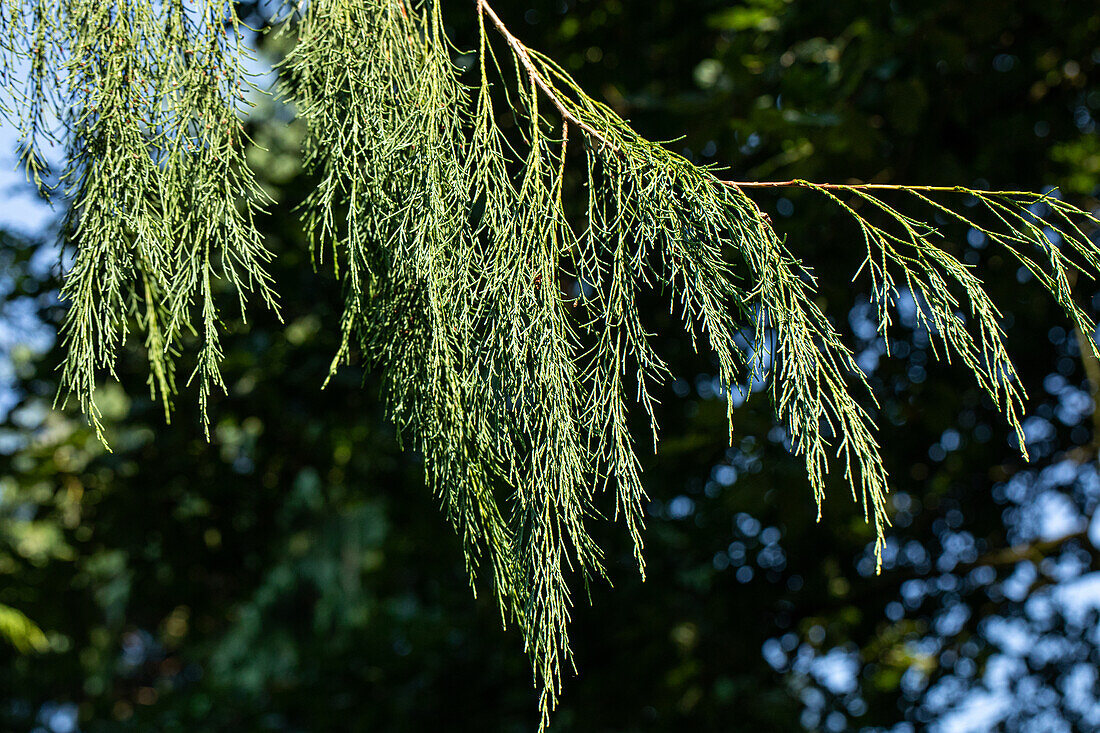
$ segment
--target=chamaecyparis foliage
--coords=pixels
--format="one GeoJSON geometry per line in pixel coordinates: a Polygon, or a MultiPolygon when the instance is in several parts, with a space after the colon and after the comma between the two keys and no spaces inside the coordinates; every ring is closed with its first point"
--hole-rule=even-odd
{"type": "MultiPolygon", "coordinates": [[[[569,657],[570,574],[602,575],[600,551],[588,533],[606,489],[633,540],[642,571],[643,489],[631,415],[640,410],[657,441],[656,390],[669,377],[639,303],[644,294],[661,293],[700,347],[715,356],[726,391],[768,372],[774,402],[820,506],[830,465],[837,466],[883,541],[887,478],[866,405],[875,402],[841,335],[816,303],[817,284],[744,190],[775,185],[804,186],[832,199],[860,228],[867,254],[860,275],[869,278],[884,340],[899,296],[912,295],[923,324],[946,358],[960,360],[1019,432],[1023,394],[1003,342],[1000,314],[972,269],[935,244],[939,232],[919,218],[976,227],[1032,272],[1084,334],[1094,327],[1070,292],[1078,273],[1100,275],[1100,252],[1088,237],[1096,218],[1050,195],[923,187],[732,183],[640,136],[612,111],[588,96],[550,59],[524,46],[485,0],[467,5],[480,27],[480,42],[464,72],[443,29],[440,3],[396,0],[313,0],[289,12],[285,30],[297,40],[281,66],[285,95],[309,128],[305,156],[318,181],[302,209],[317,263],[336,268],[345,291],[342,343],[333,370],[359,350],[379,366],[395,423],[424,460],[429,482],[463,541],[471,579],[484,567],[505,621],[518,625],[533,660],[545,724],[569,657]]],[[[235,292],[241,308],[253,293],[275,308],[265,250],[252,221],[264,203],[243,158],[248,56],[232,3],[221,0],[0,0],[5,115],[23,132],[23,162],[35,181],[43,174],[43,145],[59,141],[68,153],[56,186],[67,204],[66,235],[76,255],[64,283],[65,387],[99,429],[94,390],[135,328],[144,337],[152,391],[170,411],[177,359],[185,342],[198,342],[194,374],[203,408],[219,379],[219,291],[235,292]]]]}
{"type": "Polygon", "coordinates": [[[221,0],[67,0],[2,0],[0,22],[5,88],[13,108],[8,115],[22,130],[21,158],[33,180],[40,182],[45,168],[43,144],[63,144],[66,163],[56,184],[68,203],[65,231],[76,257],[66,276],[61,297],[71,305],[62,331],[67,351],[62,380],[98,430],[102,427],[94,395],[97,376],[110,371],[134,324],[143,332],[150,365],[150,389],[164,401],[167,416],[175,389],[175,362],[183,333],[199,331],[201,347],[193,375],[204,409],[212,387],[220,387],[219,316],[214,301],[215,279],[230,283],[239,293],[242,310],[246,295],[257,292],[272,305],[274,296],[263,264],[269,257],[252,222],[261,193],[244,165],[245,136],[240,112],[251,82],[243,67],[246,57],[231,1],[221,0]]]}

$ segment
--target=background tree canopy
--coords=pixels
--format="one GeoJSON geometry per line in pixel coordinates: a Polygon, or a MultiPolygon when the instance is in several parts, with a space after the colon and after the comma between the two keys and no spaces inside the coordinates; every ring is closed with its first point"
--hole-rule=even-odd
{"type": "MultiPolygon", "coordinates": [[[[4,425],[0,440],[0,637],[0,693],[0,728],[16,730],[419,730],[443,724],[458,730],[530,730],[537,700],[515,630],[501,631],[497,603],[486,585],[472,602],[460,542],[441,517],[416,452],[402,451],[384,402],[381,371],[342,366],[319,392],[340,343],[346,300],[329,269],[315,269],[294,208],[317,190],[321,174],[302,166],[303,123],[267,102],[247,122],[256,144],[241,151],[275,204],[258,220],[283,312],[249,311],[248,324],[226,313],[219,366],[229,394],[210,394],[210,442],[202,436],[199,404],[179,398],[171,427],[147,388],[148,362],[139,344],[120,351],[119,387],[103,387],[98,398],[111,453],[78,413],[52,408],[65,348],[53,335],[63,317],[51,236],[11,232],[2,247],[4,425]]],[[[979,271],[1003,314],[1022,383],[1030,392],[1022,429],[1032,461],[1026,465],[992,402],[960,369],[937,362],[914,303],[900,303],[895,344],[886,356],[867,287],[849,280],[865,255],[858,227],[812,191],[786,190],[756,196],[795,255],[814,266],[820,307],[848,317],[845,337],[880,402],[880,438],[892,488],[883,574],[875,576],[875,533],[858,506],[839,498],[825,504],[819,524],[804,471],[763,392],[737,406],[731,449],[719,364],[698,355],[662,300],[642,301],[674,380],[658,393],[662,440],[655,456],[643,450],[648,580],[639,581],[631,538],[603,525],[593,528],[615,587],[595,581],[572,613],[577,678],[566,684],[551,727],[560,730],[909,730],[934,724],[945,730],[1068,730],[1100,727],[1099,544],[1094,398],[1100,366],[1031,273],[1003,255],[979,229],[958,228],[947,248],[979,271]]],[[[646,2],[497,2],[513,31],[552,58],[637,131],[698,163],[728,165],[737,180],[897,181],[1017,190],[1058,186],[1066,200],[1094,210],[1100,193],[1100,152],[1094,117],[1100,106],[1100,13],[1093,3],[981,2],[646,2]]],[[[477,48],[476,27],[456,9],[446,28],[459,49],[477,48]]],[[[259,27],[269,7],[243,4],[241,15],[259,27]]],[[[259,45],[277,57],[286,41],[264,35],[259,45]]],[[[642,447],[648,440],[644,421],[630,426],[642,447]]],[[[1096,307],[1082,290],[1077,301],[1094,318],[1096,307]]]]}

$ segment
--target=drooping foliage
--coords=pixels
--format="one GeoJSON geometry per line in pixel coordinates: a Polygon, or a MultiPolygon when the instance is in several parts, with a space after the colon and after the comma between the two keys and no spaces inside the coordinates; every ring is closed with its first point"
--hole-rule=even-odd
{"type": "MultiPolygon", "coordinates": [[[[1053,195],[914,186],[732,182],[639,135],[610,108],[585,94],[560,66],[520,41],[486,0],[474,4],[480,41],[470,54],[452,46],[444,30],[441,3],[397,0],[315,0],[289,13],[284,30],[295,42],[280,66],[284,95],[308,127],[306,158],[318,180],[302,211],[317,265],[334,267],[346,292],[341,345],[332,370],[360,352],[379,369],[394,419],[411,447],[424,456],[427,478],[465,546],[471,580],[485,567],[505,621],[521,628],[542,694],[543,723],[553,708],[569,658],[570,575],[601,576],[601,554],[589,531],[611,491],[642,570],[643,488],[636,445],[638,416],[656,445],[655,404],[668,373],[639,304],[660,296],[717,365],[725,393],[765,382],[820,506],[830,466],[839,471],[883,539],[887,481],[870,410],[876,404],[841,333],[818,304],[816,280],[745,191],[776,186],[808,187],[831,199],[857,223],[867,255],[857,276],[870,278],[880,337],[886,339],[899,297],[914,298],[920,319],[946,358],[962,361],[1019,434],[1023,391],[1004,345],[1001,317],[976,274],[937,243],[942,226],[975,227],[1030,270],[1084,334],[1094,328],[1070,292],[1078,274],[1098,275],[1100,252],[1088,237],[1096,218],[1053,195]]],[[[64,201],[73,260],[61,294],[68,303],[64,388],[99,428],[95,389],[136,327],[150,362],[150,389],[170,412],[180,351],[197,336],[194,379],[203,409],[220,380],[218,292],[229,287],[243,310],[252,295],[277,308],[265,250],[252,220],[264,203],[245,163],[245,115],[255,66],[233,4],[223,0],[0,1],[5,113],[21,129],[25,168],[64,201]],[[47,177],[43,144],[64,144],[65,170],[47,177]]]]}
{"type": "Polygon", "coordinates": [[[246,140],[241,114],[251,82],[245,66],[248,59],[231,2],[159,2],[5,2],[3,20],[6,86],[18,109],[13,115],[22,132],[21,158],[34,180],[42,181],[47,157],[41,146],[54,142],[64,145],[65,165],[54,186],[68,204],[65,232],[76,253],[61,295],[71,305],[63,331],[68,348],[63,382],[98,429],[100,416],[94,396],[97,376],[110,371],[134,324],[142,331],[150,365],[150,390],[161,395],[167,415],[175,388],[174,364],[183,332],[198,330],[202,342],[193,375],[203,405],[220,381],[219,317],[214,302],[214,280],[222,280],[237,289],[242,304],[254,292],[273,305],[273,294],[264,266],[267,255],[251,220],[262,198],[243,162],[246,140]]]}

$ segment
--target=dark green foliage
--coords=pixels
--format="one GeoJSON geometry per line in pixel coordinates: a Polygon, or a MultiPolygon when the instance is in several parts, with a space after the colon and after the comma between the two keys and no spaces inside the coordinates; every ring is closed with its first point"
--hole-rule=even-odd
{"type": "MultiPolygon", "coordinates": [[[[357,350],[381,368],[390,414],[411,446],[424,457],[427,478],[464,545],[470,578],[487,565],[503,618],[520,626],[535,668],[544,726],[559,694],[562,667],[569,664],[570,572],[588,579],[605,571],[590,525],[601,514],[599,490],[612,489],[641,569],[644,496],[630,410],[636,401],[657,445],[656,390],[670,375],[640,302],[656,295],[716,360],[732,440],[732,390],[744,390],[769,370],[775,410],[808,476],[819,510],[834,459],[877,534],[876,559],[885,540],[887,476],[866,402],[875,401],[844,337],[819,304],[820,285],[745,191],[782,185],[815,189],[856,219],[867,249],[863,265],[881,339],[888,337],[899,292],[912,293],[920,322],[948,358],[962,361],[1020,437],[1023,392],[1004,344],[1001,314],[975,273],[936,242],[936,218],[980,231],[1029,269],[1083,333],[1092,333],[1092,321],[1070,296],[1078,273],[1095,276],[1100,260],[1086,230],[1095,218],[1051,195],[892,185],[732,182],[640,136],[613,109],[585,94],[560,65],[522,44],[487,1],[477,2],[478,48],[462,74],[436,2],[414,7],[391,1],[316,0],[286,27],[298,37],[283,65],[287,96],[307,126],[306,163],[319,182],[301,206],[317,264],[330,259],[345,291],[340,342],[329,376],[357,350]],[[924,206],[921,219],[890,195],[924,206]]],[[[71,204],[67,232],[77,254],[61,291],[68,303],[64,383],[100,432],[96,379],[112,369],[133,325],[145,334],[151,385],[169,410],[177,356],[187,330],[200,334],[195,371],[203,421],[222,357],[214,279],[232,286],[242,307],[253,291],[274,303],[267,254],[253,222],[261,195],[244,163],[240,103],[249,84],[235,10],[224,4],[63,2],[60,13],[46,14],[41,5],[7,2],[3,35],[16,39],[49,38],[49,53],[34,42],[6,50],[32,66],[26,85],[14,89],[31,171],[41,156],[33,150],[51,99],[61,100],[68,167],[59,180],[71,204]]]]}

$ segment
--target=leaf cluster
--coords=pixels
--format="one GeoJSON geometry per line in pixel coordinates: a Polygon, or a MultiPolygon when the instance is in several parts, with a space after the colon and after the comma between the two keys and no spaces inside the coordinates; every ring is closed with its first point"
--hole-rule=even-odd
{"type": "MultiPolygon", "coordinates": [[[[641,136],[612,110],[586,94],[555,61],[523,45],[486,0],[477,0],[478,48],[464,55],[447,39],[439,1],[316,0],[292,12],[284,28],[295,40],[281,66],[285,97],[309,129],[304,156],[317,181],[301,210],[317,264],[333,267],[345,292],[340,344],[329,375],[360,352],[380,369],[392,417],[409,445],[423,456],[427,479],[463,543],[471,582],[482,571],[490,577],[504,622],[518,625],[532,660],[545,726],[571,659],[568,631],[575,575],[587,582],[604,574],[601,552],[591,533],[607,491],[630,536],[643,574],[644,490],[636,441],[640,419],[656,447],[658,390],[671,377],[641,303],[656,294],[716,364],[732,427],[733,393],[764,383],[820,507],[835,467],[877,530],[876,556],[882,557],[888,482],[871,415],[876,400],[842,333],[818,304],[817,280],[746,192],[782,186],[808,188],[830,199],[857,223],[867,253],[858,275],[870,278],[880,337],[887,340],[900,297],[909,296],[942,357],[965,365],[1020,436],[1024,393],[1004,344],[1002,317],[977,275],[943,246],[939,226],[953,224],[980,232],[1031,271],[1083,334],[1095,327],[1071,293],[1077,275],[1100,275],[1100,252],[1087,231],[1098,219],[1053,195],[918,186],[732,182],[641,136]]],[[[144,335],[152,389],[170,406],[181,339],[191,330],[201,337],[195,377],[204,411],[210,390],[220,385],[216,280],[235,288],[242,308],[252,292],[274,306],[266,252],[252,224],[262,198],[242,158],[249,55],[231,3],[67,0],[52,15],[38,2],[3,1],[4,53],[30,67],[25,78],[5,77],[32,176],[41,168],[37,146],[53,108],[68,151],[60,183],[69,202],[66,233],[76,252],[62,292],[68,303],[64,381],[98,429],[95,380],[111,368],[134,323],[144,335]]]]}
{"type": "Polygon", "coordinates": [[[247,141],[243,115],[253,83],[247,67],[250,57],[233,3],[225,0],[112,0],[66,0],[62,2],[4,0],[0,36],[8,40],[4,62],[10,114],[21,133],[21,158],[30,177],[48,193],[60,191],[67,205],[64,234],[74,253],[60,294],[69,307],[62,331],[68,353],[63,368],[64,397],[73,395],[99,432],[103,428],[95,397],[96,382],[104,371],[110,374],[134,323],[143,334],[150,367],[149,390],[163,401],[167,417],[176,388],[175,366],[184,336],[198,336],[197,362],[192,374],[204,409],[212,389],[221,388],[219,332],[222,324],[214,294],[218,280],[237,292],[243,312],[246,297],[255,292],[274,308],[274,294],[264,265],[270,258],[252,221],[263,196],[243,161],[247,141]],[[51,184],[44,145],[58,141],[65,149],[63,168],[51,184]]]}

